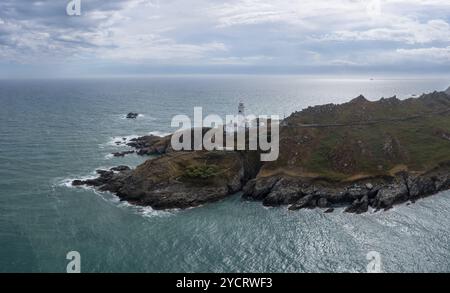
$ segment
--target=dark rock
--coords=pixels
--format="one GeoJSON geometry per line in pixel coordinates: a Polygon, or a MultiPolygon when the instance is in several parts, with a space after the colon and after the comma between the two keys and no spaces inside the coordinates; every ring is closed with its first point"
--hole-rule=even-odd
{"type": "Polygon", "coordinates": [[[118,152],[112,153],[114,157],[123,157],[127,155],[135,153],[135,151],[125,151],[121,152],[118,152]]]}
{"type": "Polygon", "coordinates": [[[314,198],[314,195],[310,194],[311,195],[307,195],[300,199],[294,204],[289,207],[289,210],[298,210],[304,208],[309,207],[314,198]]]}
{"type": "Polygon", "coordinates": [[[108,173],[110,171],[104,170],[96,170],[96,173],[100,175],[104,175],[108,173]]]}
{"type": "Polygon", "coordinates": [[[372,188],[372,189],[368,191],[367,196],[368,194],[369,199],[374,199],[377,195],[379,191],[379,189],[377,188],[372,188]]]}
{"type": "Polygon", "coordinates": [[[131,139],[129,143],[128,141],[127,145],[135,149],[137,154],[141,156],[148,155],[161,155],[167,153],[171,146],[171,136],[161,137],[156,136],[152,135],[148,135],[150,136],[145,136],[133,139],[131,139]]]}
{"type": "Polygon", "coordinates": [[[333,213],[334,212],[334,208],[330,208],[328,209],[323,213],[333,213]]]}
{"type": "Polygon", "coordinates": [[[345,210],[346,213],[353,213],[360,214],[364,213],[368,211],[369,203],[369,199],[367,195],[362,198],[358,200],[355,200],[352,205],[345,210]]]}
{"type": "Polygon", "coordinates": [[[111,171],[120,172],[127,171],[131,170],[131,168],[127,166],[122,165],[120,166],[114,167],[109,170],[111,171]]]}
{"type": "Polygon", "coordinates": [[[270,177],[266,178],[261,178],[258,180],[254,180],[254,182],[249,182],[248,186],[245,189],[245,191],[243,196],[247,199],[260,200],[264,200],[272,190],[272,189],[278,181],[279,179],[275,177],[270,177]]]}
{"type": "Polygon", "coordinates": [[[427,177],[408,177],[406,181],[406,183],[408,187],[409,194],[409,198],[414,199],[416,199],[420,197],[427,196],[433,194],[437,192],[436,188],[435,183],[431,178],[427,177]]]}
{"type": "Polygon", "coordinates": [[[264,198],[263,203],[266,206],[276,206],[293,204],[299,200],[303,195],[298,185],[291,181],[286,179],[281,179],[276,182],[271,189],[270,193],[264,198]]]}
{"type": "Polygon", "coordinates": [[[136,119],[139,115],[140,114],[136,113],[131,112],[127,114],[126,118],[129,119],[136,119]]]}
{"type": "Polygon", "coordinates": [[[324,208],[328,207],[329,203],[327,199],[322,197],[317,201],[317,206],[320,208],[324,208]]]}
{"type": "Polygon", "coordinates": [[[402,183],[398,183],[396,184],[392,184],[381,188],[378,193],[375,199],[375,204],[374,202],[375,207],[379,209],[383,209],[387,210],[392,208],[395,203],[400,202],[404,202],[408,200],[408,190],[406,185],[402,183]]]}
{"type": "Polygon", "coordinates": [[[81,180],[75,180],[72,182],[72,186],[81,186],[85,185],[85,182],[81,180]]]}

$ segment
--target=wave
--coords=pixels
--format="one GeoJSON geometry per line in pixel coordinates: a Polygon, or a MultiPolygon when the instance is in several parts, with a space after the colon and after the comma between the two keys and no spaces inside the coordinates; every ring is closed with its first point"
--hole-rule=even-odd
{"type": "Polygon", "coordinates": [[[72,188],[77,189],[82,188],[80,189],[92,190],[93,188],[94,187],[84,186],[73,186],[72,183],[75,180],[79,180],[83,181],[87,180],[94,179],[97,177],[97,173],[95,172],[90,173],[92,174],[82,176],[70,177],[65,178],[61,179],[56,179],[56,184],[52,184],[61,187],[72,188]]]}
{"type": "Polygon", "coordinates": [[[131,140],[139,137],[139,135],[130,135],[126,136],[117,136],[109,138],[109,140],[105,143],[99,145],[100,148],[111,147],[123,147],[130,142],[131,142],[131,140]]]}
{"type": "Polygon", "coordinates": [[[133,205],[125,201],[121,201],[118,206],[124,208],[131,210],[136,213],[142,216],[150,218],[155,217],[165,217],[172,216],[176,213],[180,211],[179,209],[165,210],[154,210],[153,208],[133,205]]]}
{"type": "Polygon", "coordinates": [[[132,139],[134,139],[147,135],[151,135],[160,137],[164,137],[173,134],[169,132],[157,131],[152,131],[148,133],[143,135],[139,135],[135,134],[124,136],[118,136],[110,137],[108,141],[105,143],[99,144],[99,147],[102,149],[109,147],[113,147],[117,148],[124,147],[128,147],[127,144],[131,142],[132,139]]]}

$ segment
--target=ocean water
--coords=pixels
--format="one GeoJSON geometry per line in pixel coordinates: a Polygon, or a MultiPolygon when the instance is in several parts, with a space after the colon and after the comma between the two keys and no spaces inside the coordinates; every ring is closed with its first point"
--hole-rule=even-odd
{"type": "Polygon", "coordinates": [[[138,208],[120,202],[111,194],[70,187],[70,179],[92,177],[96,169],[124,164],[135,166],[145,159],[140,157],[113,158],[108,154],[124,148],[114,145],[115,141],[149,133],[161,134],[175,131],[170,126],[171,117],[178,114],[192,115],[194,106],[203,106],[205,114],[235,114],[238,101],[246,102],[248,113],[285,115],[311,105],[344,102],[362,93],[371,100],[396,95],[401,98],[430,91],[447,89],[450,80],[428,79],[423,80],[311,79],[300,77],[199,76],[195,77],[168,77],[78,80],[0,80],[0,272],[66,272],[67,252],[78,251],[81,255],[81,271],[86,272],[364,272],[368,263],[367,252],[376,251],[381,255],[383,272],[450,272],[450,193],[446,192],[420,201],[413,205],[401,205],[388,212],[348,215],[339,210],[332,214],[324,214],[322,210],[289,211],[285,208],[265,208],[259,203],[242,201],[239,194],[217,203],[183,211],[154,211],[149,208],[138,208]],[[123,117],[132,110],[143,114],[136,120],[128,120],[123,117]]]}

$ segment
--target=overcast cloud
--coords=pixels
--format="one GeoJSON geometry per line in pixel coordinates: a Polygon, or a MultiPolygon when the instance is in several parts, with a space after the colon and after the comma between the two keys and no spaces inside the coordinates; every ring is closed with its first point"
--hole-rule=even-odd
{"type": "Polygon", "coordinates": [[[70,17],[66,15],[67,0],[0,0],[0,76],[27,76],[42,75],[57,76],[180,73],[295,73],[318,74],[346,73],[351,74],[384,72],[397,74],[408,73],[450,73],[450,0],[287,0],[127,0],[82,0],[82,16],[70,17]]]}

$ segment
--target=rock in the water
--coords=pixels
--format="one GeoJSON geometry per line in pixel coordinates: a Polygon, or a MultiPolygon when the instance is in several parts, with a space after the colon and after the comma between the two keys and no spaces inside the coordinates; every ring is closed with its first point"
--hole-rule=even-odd
{"type": "Polygon", "coordinates": [[[333,213],[334,212],[334,208],[330,208],[328,209],[323,213],[333,213]]]}
{"type": "Polygon", "coordinates": [[[111,154],[115,157],[123,157],[127,155],[135,153],[135,151],[124,151],[122,152],[116,152],[111,154]]]}
{"type": "Polygon", "coordinates": [[[137,113],[131,112],[127,114],[126,118],[129,119],[135,119],[140,115],[137,113]]]}
{"type": "Polygon", "coordinates": [[[85,182],[81,180],[75,180],[72,182],[72,186],[81,186],[85,185],[85,182]]]}

